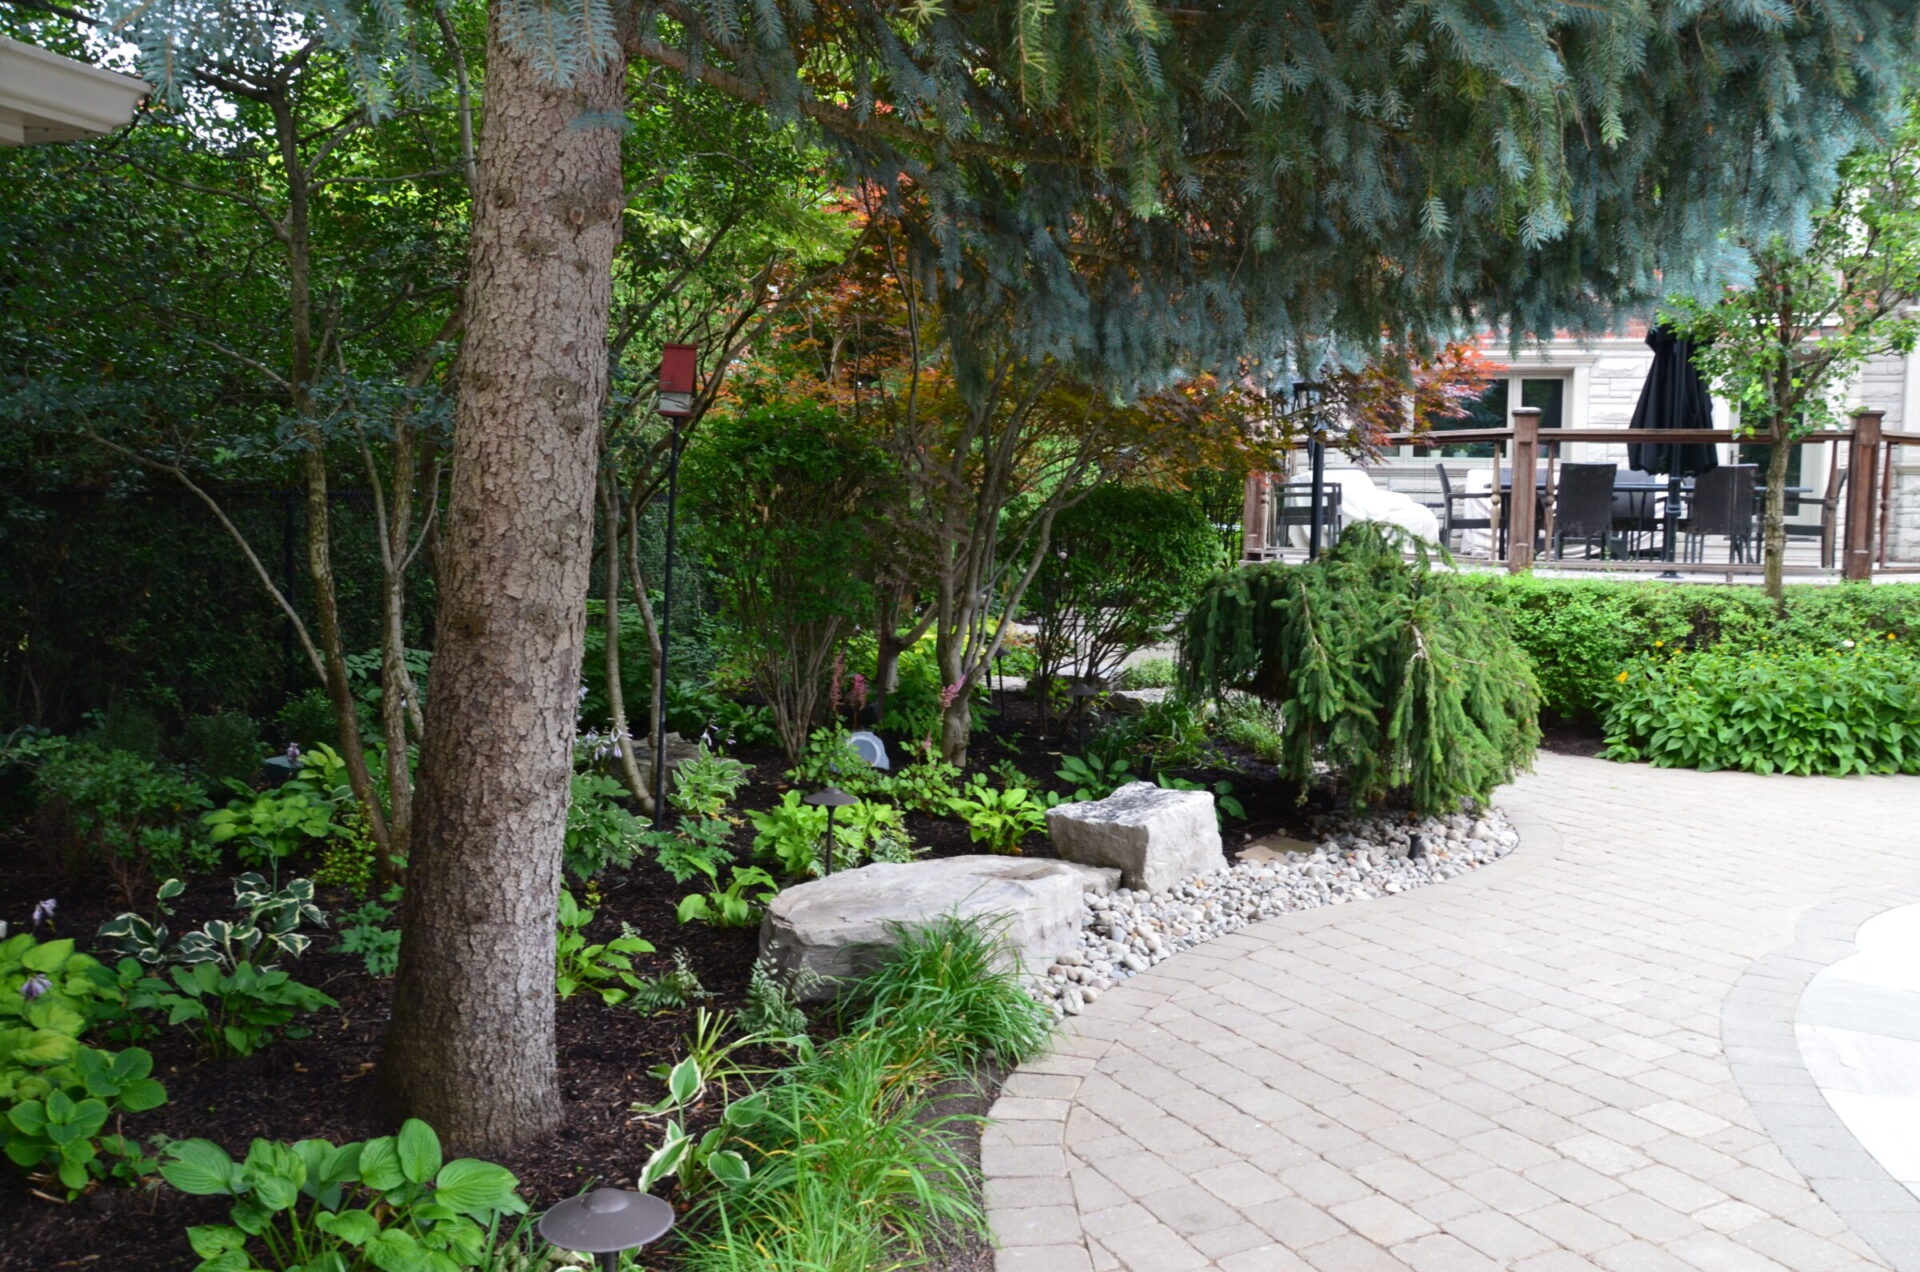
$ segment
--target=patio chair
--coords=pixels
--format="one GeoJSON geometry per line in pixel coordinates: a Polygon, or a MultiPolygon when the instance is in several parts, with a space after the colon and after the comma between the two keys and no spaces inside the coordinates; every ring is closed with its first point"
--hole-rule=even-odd
{"type": "Polygon", "coordinates": [[[1819,496],[1799,495],[1799,505],[1819,508],[1820,514],[1818,522],[1811,525],[1787,524],[1786,529],[1787,538],[1813,538],[1818,540],[1821,568],[1831,569],[1835,562],[1837,513],[1844,494],[1849,470],[1829,463],[1825,494],[1819,496]]]}
{"type": "Polygon", "coordinates": [[[1618,473],[1611,499],[1613,536],[1620,555],[1633,558],[1651,554],[1661,532],[1660,501],[1664,492],[1655,488],[1663,479],[1641,470],[1629,468],[1618,473]]]}
{"type": "Polygon", "coordinates": [[[1440,520],[1441,524],[1440,543],[1450,551],[1454,550],[1452,535],[1456,531],[1493,529],[1491,516],[1470,517],[1461,515],[1455,507],[1471,499],[1487,500],[1487,492],[1476,493],[1455,489],[1450,476],[1443,464],[1436,464],[1441,492],[1440,520]]]}
{"type": "Polygon", "coordinates": [[[1607,556],[1613,525],[1613,487],[1618,467],[1615,463],[1568,463],[1561,465],[1554,500],[1554,533],[1553,556],[1562,558],[1567,539],[1586,541],[1591,556],[1593,546],[1597,544],[1601,557],[1607,556]]]}
{"type": "Polygon", "coordinates": [[[1749,560],[1754,536],[1757,465],[1721,465],[1696,477],[1691,507],[1681,527],[1686,543],[1686,558],[1698,562],[1704,559],[1705,539],[1710,536],[1727,538],[1729,542],[1729,563],[1749,560]]]}
{"type": "MultiPolygon", "coordinates": [[[[1313,503],[1311,482],[1294,482],[1275,488],[1272,506],[1272,529],[1268,542],[1278,547],[1287,546],[1291,541],[1290,532],[1298,528],[1302,547],[1308,540],[1312,522],[1313,503]]],[[[1342,526],[1341,487],[1337,482],[1328,481],[1323,484],[1320,521],[1322,529],[1321,546],[1325,550],[1337,543],[1342,526]]]]}

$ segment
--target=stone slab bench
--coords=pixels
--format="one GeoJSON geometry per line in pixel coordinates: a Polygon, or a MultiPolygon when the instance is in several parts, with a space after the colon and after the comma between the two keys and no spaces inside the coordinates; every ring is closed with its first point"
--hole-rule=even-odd
{"type": "Polygon", "coordinates": [[[1048,832],[1062,860],[1120,870],[1123,886],[1159,893],[1192,876],[1216,869],[1224,863],[1213,797],[1210,792],[1170,790],[1143,781],[1126,784],[1105,799],[1060,805],[1047,813],[1048,832]]]}
{"type": "Polygon", "coordinates": [[[804,969],[824,980],[797,986],[808,1001],[833,997],[839,987],[835,982],[860,976],[880,963],[903,929],[912,929],[949,915],[998,923],[1007,966],[1038,975],[1079,941],[1085,892],[1107,893],[1119,884],[1119,872],[1065,862],[1002,856],[972,855],[907,863],[877,863],[789,887],[772,899],[760,931],[760,952],[786,977],[804,969]]]}

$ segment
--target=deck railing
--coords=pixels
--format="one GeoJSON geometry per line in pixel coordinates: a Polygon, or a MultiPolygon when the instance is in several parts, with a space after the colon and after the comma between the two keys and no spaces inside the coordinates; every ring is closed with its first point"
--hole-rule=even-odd
{"type": "MultiPolygon", "coordinates": [[[[1829,474],[1844,453],[1847,476],[1844,493],[1830,483],[1826,500],[1838,503],[1822,513],[1834,518],[1838,569],[1845,579],[1866,580],[1878,573],[1920,573],[1920,538],[1912,549],[1896,548],[1895,494],[1909,494],[1920,504],[1920,490],[1908,492],[1898,485],[1899,475],[1919,460],[1920,432],[1886,430],[1880,410],[1856,412],[1847,428],[1812,432],[1792,444],[1825,443],[1838,452],[1829,458],[1829,474]]],[[[1384,439],[1388,445],[1413,445],[1416,454],[1458,444],[1492,444],[1496,474],[1503,465],[1516,474],[1541,472],[1541,447],[1546,444],[1546,489],[1539,501],[1545,512],[1547,538],[1551,544],[1557,451],[1565,443],[1592,443],[1613,446],[1636,443],[1681,444],[1751,443],[1756,439],[1732,429],[1666,430],[1604,428],[1540,428],[1540,410],[1520,407],[1512,412],[1512,427],[1395,434],[1384,439]]],[[[1535,559],[1536,499],[1516,497],[1504,513],[1500,505],[1507,500],[1497,479],[1486,495],[1492,527],[1489,558],[1515,572],[1531,569],[1535,559]]],[[[1555,569],[1668,570],[1674,564],[1666,561],[1607,560],[1554,562],[1555,569]]],[[[1712,573],[1751,574],[1763,569],[1758,561],[1711,565],[1712,573]]],[[[1903,527],[1909,519],[1920,536],[1920,510],[1901,505],[1903,527]]],[[[1821,572],[1827,568],[1823,551],[1820,566],[1789,565],[1794,573],[1821,572]]],[[[1908,475],[1920,481],[1920,471],[1908,475]]]]}

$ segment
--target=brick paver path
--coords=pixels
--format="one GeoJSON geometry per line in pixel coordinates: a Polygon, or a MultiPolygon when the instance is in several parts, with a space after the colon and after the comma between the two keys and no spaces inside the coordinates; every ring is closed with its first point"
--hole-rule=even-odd
{"type": "Polygon", "coordinates": [[[1787,1162],[1736,1083],[1722,1039],[1721,1004],[1745,969],[1792,941],[1799,917],[1833,899],[1920,881],[1920,778],[1798,779],[1667,771],[1543,754],[1537,770],[1500,794],[1523,839],[1514,855],[1461,879],[1391,898],[1283,916],[1182,954],[1108,992],[1063,1030],[1054,1054],[1011,1076],[982,1145],[1000,1272],[1221,1269],[1231,1272],[1492,1272],[1685,1272],[1848,1272],[1887,1267],[1787,1162]]]}

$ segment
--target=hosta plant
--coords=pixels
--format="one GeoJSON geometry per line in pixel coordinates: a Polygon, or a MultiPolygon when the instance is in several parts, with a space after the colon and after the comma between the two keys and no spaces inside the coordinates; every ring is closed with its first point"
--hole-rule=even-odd
{"type": "Polygon", "coordinates": [[[949,810],[967,824],[970,838],[997,853],[1017,853],[1026,836],[1043,829],[1046,823],[1046,804],[1023,786],[997,790],[981,781],[966,787],[965,795],[949,799],[949,810]]]}
{"type": "Polygon", "coordinates": [[[136,1142],[121,1131],[122,1115],[153,1109],[167,1100],[163,1085],[151,1077],[152,1056],[136,1046],[117,1053],[82,1047],[69,1065],[53,1071],[63,1079],[41,1097],[21,1100],[7,1109],[0,1135],[6,1157],[30,1172],[43,1172],[75,1197],[94,1180],[111,1178],[130,1184],[151,1173],[153,1165],[136,1142]]]}
{"type": "Polygon", "coordinates": [[[578,903],[569,891],[560,893],[556,942],[556,993],[564,1001],[583,991],[595,993],[609,1006],[626,1001],[644,983],[633,969],[633,956],[653,952],[655,947],[624,924],[621,935],[605,942],[589,941],[584,932],[596,916],[597,893],[589,892],[587,906],[578,903]]]}
{"type": "Polygon", "coordinates": [[[426,1123],[409,1118],[395,1135],[337,1146],[320,1138],[288,1143],[256,1139],[240,1162],[212,1141],[197,1139],[171,1144],[159,1173],[173,1187],[192,1195],[233,1197],[228,1223],[189,1228],[189,1242],[203,1260],[195,1272],[372,1272],[450,1272],[495,1266],[503,1221],[528,1209],[516,1192],[517,1178],[498,1164],[467,1158],[444,1161],[439,1139],[426,1123]]]}

